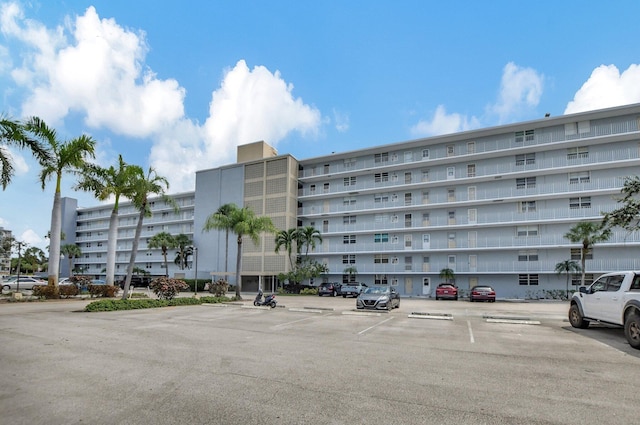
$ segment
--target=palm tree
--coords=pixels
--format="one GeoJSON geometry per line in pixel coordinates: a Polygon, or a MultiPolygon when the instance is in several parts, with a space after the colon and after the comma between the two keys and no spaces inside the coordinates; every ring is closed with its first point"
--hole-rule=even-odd
{"type": "Polygon", "coordinates": [[[151,215],[149,203],[149,195],[160,195],[164,201],[172,205],[177,211],[177,207],[174,200],[166,195],[165,191],[169,188],[169,184],[166,178],[158,175],[154,168],[150,167],[146,175],[137,167],[136,167],[132,183],[132,192],[131,199],[134,206],[138,209],[139,213],[135,234],[130,255],[130,259],[125,280],[124,290],[122,299],[126,299],[128,294],[136,258],[142,229],[143,218],[151,215]]]}
{"type": "Polygon", "coordinates": [[[106,285],[113,285],[115,278],[115,269],[118,225],[119,201],[121,196],[132,197],[133,181],[134,177],[143,173],[142,168],[134,165],[130,165],[125,163],[121,155],[119,155],[118,162],[118,167],[111,166],[107,169],[94,164],[88,164],[82,171],[80,180],[75,187],[77,189],[93,192],[95,197],[101,201],[108,200],[112,195],[115,199],[110,217],[107,247],[106,285]]]}
{"type": "MultiPolygon", "coordinates": [[[[48,180],[55,177],[55,186],[54,199],[51,218],[49,258],[56,259],[60,257],[61,234],[61,185],[62,175],[66,172],[76,172],[85,166],[87,158],[94,158],[95,142],[90,136],[83,135],[64,142],[58,140],[56,131],[48,126],[40,118],[32,117],[24,125],[25,130],[31,134],[37,139],[46,144],[50,152],[51,156],[48,161],[41,161],[42,169],[40,173],[40,179],[43,191],[48,180]]],[[[55,286],[54,295],[57,294],[58,288],[59,261],[49,261],[48,268],[48,285],[55,286]]]]}
{"type": "Polygon", "coordinates": [[[580,222],[569,229],[569,231],[563,236],[573,243],[581,243],[581,286],[584,286],[585,282],[585,270],[586,256],[591,250],[594,244],[608,240],[611,234],[611,230],[593,222],[580,222]]]}
{"type": "Polygon", "coordinates": [[[309,248],[316,249],[316,241],[322,244],[322,237],[320,231],[316,229],[312,226],[306,226],[299,229],[299,237],[300,247],[306,247],[305,256],[308,256],[309,248]]]}
{"type": "Polygon", "coordinates": [[[81,249],[77,245],[73,244],[66,244],[61,246],[61,253],[68,259],[69,265],[69,273],[73,275],[73,260],[80,257],[82,254],[81,249]]]}
{"type": "Polygon", "coordinates": [[[160,232],[149,239],[147,245],[150,248],[160,248],[164,259],[165,277],[168,277],[168,266],[167,257],[168,249],[172,249],[176,247],[176,241],[174,237],[169,233],[165,232],[160,232]]]}
{"type": "Polygon", "coordinates": [[[213,215],[218,215],[217,220],[221,226],[216,229],[225,231],[225,259],[224,272],[227,273],[228,271],[228,254],[229,236],[229,232],[231,227],[230,218],[231,212],[239,208],[234,203],[221,205],[218,209],[213,215]]]}
{"type": "Polygon", "coordinates": [[[568,299],[569,293],[569,281],[572,274],[581,270],[580,265],[576,261],[572,260],[565,260],[560,262],[555,265],[555,270],[558,275],[560,275],[565,272],[567,276],[566,285],[566,295],[568,299]]]}
{"type": "Polygon", "coordinates": [[[276,233],[275,240],[275,252],[279,253],[281,248],[285,249],[288,255],[291,269],[292,272],[295,269],[293,260],[292,255],[294,245],[298,245],[297,250],[299,253],[300,246],[297,242],[300,234],[299,229],[292,228],[287,230],[281,230],[276,233]]]}
{"type": "Polygon", "coordinates": [[[29,148],[40,163],[47,163],[51,161],[50,153],[44,145],[37,140],[31,139],[26,133],[23,126],[17,121],[12,120],[0,115],[0,183],[4,191],[14,175],[14,169],[13,160],[8,150],[5,146],[14,145],[23,148],[29,148]]]}
{"type": "Polygon", "coordinates": [[[455,279],[455,275],[454,271],[450,268],[443,268],[440,272],[439,276],[440,278],[445,280],[446,283],[453,283],[455,279]]]}
{"type": "Polygon", "coordinates": [[[227,228],[237,236],[236,282],[236,298],[241,300],[241,266],[243,237],[245,236],[252,240],[256,246],[259,242],[261,232],[272,232],[275,230],[272,222],[270,218],[264,216],[258,217],[252,210],[247,207],[240,208],[234,207],[231,211],[228,217],[224,217],[220,214],[215,213],[210,215],[207,219],[203,228],[204,231],[209,231],[213,229],[219,230],[227,228]]]}
{"type": "Polygon", "coordinates": [[[180,234],[175,237],[175,248],[177,248],[176,257],[174,263],[183,271],[187,266],[187,261],[189,256],[193,255],[193,249],[192,242],[186,234],[180,234]]]}

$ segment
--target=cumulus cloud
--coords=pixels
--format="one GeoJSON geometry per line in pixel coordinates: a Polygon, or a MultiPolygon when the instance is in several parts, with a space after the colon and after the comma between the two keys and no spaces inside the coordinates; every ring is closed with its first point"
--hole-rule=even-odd
{"type": "Polygon", "coordinates": [[[616,66],[612,65],[602,65],[594,69],[590,77],[576,93],[572,101],[569,102],[564,112],[566,114],[574,113],[604,108],[617,106],[640,102],[640,65],[633,64],[621,74],[616,66]]]}
{"type": "Polygon", "coordinates": [[[543,90],[543,83],[544,77],[534,69],[518,66],[510,61],[503,69],[499,94],[496,103],[489,106],[490,112],[498,115],[500,124],[508,121],[514,116],[536,107],[540,100],[543,90]]]}
{"type": "Polygon", "coordinates": [[[85,114],[87,126],[98,128],[104,127],[116,133],[136,137],[146,137],[156,132],[165,124],[180,118],[184,115],[183,101],[186,91],[173,79],[159,80],[152,71],[145,69],[143,62],[148,50],[143,32],[136,33],[123,29],[112,19],[100,19],[94,7],[89,7],[84,15],[76,17],[74,23],[51,30],[36,21],[24,20],[23,12],[15,3],[3,5],[0,18],[3,33],[22,42],[27,49],[23,50],[24,63],[12,72],[15,82],[29,90],[30,94],[22,105],[22,115],[38,115],[54,126],[71,111],[79,111],[85,114]],[[71,41],[65,35],[71,31],[71,41]]]}
{"type": "Polygon", "coordinates": [[[188,120],[180,120],[157,136],[155,144],[151,152],[151,163],[159,169],[173,169],[173,189],[181,191],[190,189],[194,179],[195,170],[210,168],[233,161],[236,155],[236,146],[262,140],[276,147],[279,141],[292,132],[313,136],[317,133],[322,121],[320,112],[292,95],[293,85],[285,82],[278,71],[272,72],[263,66],[256,66],[250,70],[244,60],[239,60],[234,67],[226,71],[219,88],[213,92],[209,110],[209,116],[203,126],[199,126],[188,120]],[[180,169],[176,171],[174,163],[181,163],[180,169]]]}
{"type": "Polygon", "coordinates": [[[13,81],[27,93],[22,108],[22,116],[37,115],[54,127],[71,113],[81,115],[90,128],[109,130],[115,134],[152,140],[150,162],[157,170],[170,170],[171,190],[192,190],[195,178],[194,171],[214,167],[234,160],[237,145],[263,140],[275,146],[292,132],[311,137],[317,134],[323,121],[318,109],[293,96],[293,85],[285,81],[278,71],[272,72],[262,65],[250,69],[243,59],[226,71],[221,84],[212,94],[208,117],[202,126],[184,115],[185,89],[174,79],[159,79],[156,74],[144,65],[148,49],[144,32],[124,29],[113,19],[100,18],[94,7],[89,7],[83,15],[66,19],[65,25],[50,29],[36,21],[25,19],[23,10],[15,3],[6,3],[0,7],[0,29],[8,39],[19,41],[17,46],[24,61],[10,71],[13,81]]]}
{"type": "Polygon", "coordinates": [[[445,107],[439,104],[433,116],[430,120],[421,120],[411,128],[411,132],[414,137],[421,137],[438,135],[455,133],[456,132],[470,130],[479,127],[479,120],[475,117],[468,117],[464,115],[456,113],[448,114],[445,107]]]}
{"type": "Polygon", "coordinates": [[[23,232],[20,236],[19,241],[27,243],[30,246],[37,246],[43,242],[43,238],[38,235],[33,229],[27,229],[27,230],[23,232]]]}
{"type": "Polygon", "coordinates": [[[335,125],[336,130],[341,133],[348,131],[350,126],[350,117],[348,113],[344,113],[334,109],[333,112],[333,118],[335,125]]]}

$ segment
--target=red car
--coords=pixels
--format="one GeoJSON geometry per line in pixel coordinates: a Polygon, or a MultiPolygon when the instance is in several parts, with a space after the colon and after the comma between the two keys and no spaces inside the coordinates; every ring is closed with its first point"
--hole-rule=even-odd
{"type": "Polygon", "coordinates": [[[449,299],[458,300],[458,288],[451,284],[441,283],[436,289],[436,300],[445,299],[449,299]]]}
{"type": "Polygon", "coordinates": [[[469,301],[471,302],[478,301],[482,301],[495,302],[496,297],[496,293],[494,289],[490,286],[486,285],[479,285],[472,288],[469,301]]]}

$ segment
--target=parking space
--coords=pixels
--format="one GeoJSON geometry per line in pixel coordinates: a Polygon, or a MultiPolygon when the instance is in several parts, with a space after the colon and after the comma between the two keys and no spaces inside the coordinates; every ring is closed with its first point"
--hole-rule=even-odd
{"type": "Polygon", "coordinates": [[[239,305],[221,306],[207,305],[105,313],[79,313],[81,302],[0,305],[0,408],[7,423],[107,423],[225,423],[340,424],[384,422],[410,424],[472,423],[513,424],[633,423],[637,416],[636,384],[640,378],[640,357],[603,341],[596,333],[574,332],[563,319],[565,306],[558,304],[509,305],[505,303],[477,304],[403,299],[399,310],[364,315],[354,311],[354,300],[307,297],[280,297],[278,309],[265,309],[239,305]],[[535,318],[541,325],[487,321],[486,315],[535,318]],[[413,319],[409,313],[452,314],[452,320],[413,319]],[[591,397],[589,388],[598,388],[598,398],[591,397]]]}

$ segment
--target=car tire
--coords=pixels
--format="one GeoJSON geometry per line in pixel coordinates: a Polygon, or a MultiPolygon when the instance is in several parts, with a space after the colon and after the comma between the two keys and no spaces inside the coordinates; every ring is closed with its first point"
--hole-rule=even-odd
{"type": "Polygon", "coordinates": [[[2,292],[9,292],[11,289],[9,285],[3,285],[2,288],[2,292]]]}
{"type": "Polygon", "coordinates": [[[437,302],[440,298],[438,296],[435,297],[435,298],[437,302]]]}
{"type": "Polygon", "coordinates": [[[589,321],[585,320],[579,308],[576,304],[571,304],[569,311],[569,321],[573,328],[577,328],[586,329],[589,325],[589,321]]]}
{"type": "Polygon", "coordinates": [[[343,298],[346,298],[347,296],[348,295],[343,295],[343,298]]]}
{"type": "Polygon", "coordinates": [[[335,290],[334,290],[331,295],[332,297],[336,297],[337,293],[335,290]]]}
{"type": "Polygon", "coordinates": [[[625,321],[624,326],[624,330],[625,336],[630,346],[636,349],[640,349],[640,315],[633,313],[628,315],[625,321]]]}

